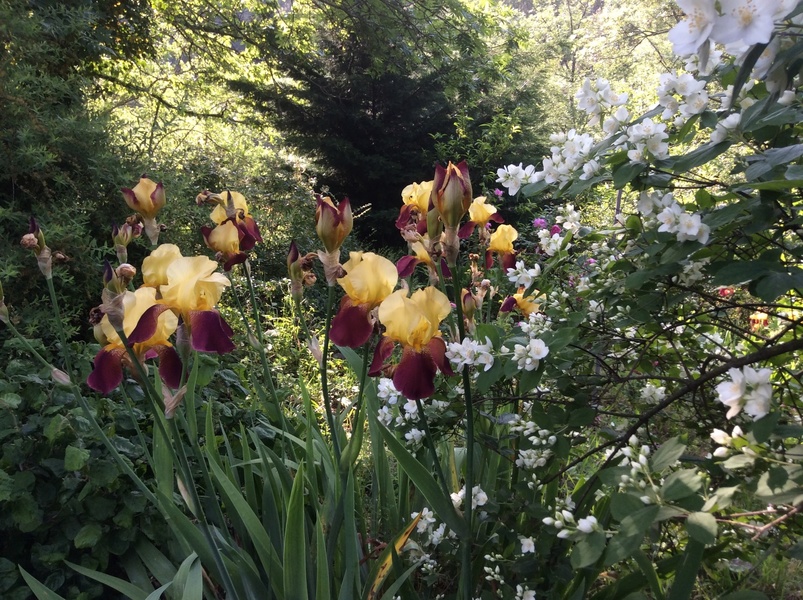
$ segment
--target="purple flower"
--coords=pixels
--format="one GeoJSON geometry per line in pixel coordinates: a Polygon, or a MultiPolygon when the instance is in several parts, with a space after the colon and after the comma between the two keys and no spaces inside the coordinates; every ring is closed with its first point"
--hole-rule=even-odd
{"type": "Polygon", "coordinates": [[[504,192],[502,189],[497,188],[493,190],[494,195],[500,198],[503,196],[504,192]]]}
{"type": "Polygon", "coordinates": [[[550,228],[550,235],[560,234],[562,231],[560,225],[556,224],[550,228]]]}
{"type": "Polygon", "coordinates": [[[535,218],[532,223],[534,228],[541,229],[546,228],[547,226],[547,222],[545,219],[541,218],[535,218]]]}

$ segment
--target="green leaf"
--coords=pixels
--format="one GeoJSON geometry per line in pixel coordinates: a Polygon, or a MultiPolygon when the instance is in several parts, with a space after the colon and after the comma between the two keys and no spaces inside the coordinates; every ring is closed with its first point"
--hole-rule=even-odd
{"type": "Polygon", "coordinates": [[[651,468],[653,472],[660,472],[673,465],[677,462],[685,451],[686,445],[682,442],[680,437],[673,437],[664,442],[658,450],[654,453],[649,462],[651,468]]]}
{"type": "Polygon", "coordinates": [[[767,302],[773,302],[775,299],[793,289],[803,287],[803,270],[797,268],[791,269],[792,273],[774,272],[767,273],[762,277],[754,281],[748,288],[750,292],[767,302]]]}
{"type": "Polygon", "coordinates": [[[25,581],[38,600],[65,600],[65,599],[48,588],[41,583],[20,566],[19,568],[22,576],[25,581]]]}
{"type": "Polygon", "coordinates": [[[771,412],[755,422],[751,431],[751,432],[757,443],[761,444],[765,442],[769,439],[778,423],[781,416],[779,412],[771,412]]]}
{"type": "Polygon", "coordinates": [[[610,506],[612,515],[616,520],[620,522],[630,515],[644,508],[644,505],[639,498],[631,494],[616,492],[612,494],[610,506]]]}
{"type": "Polygon", "coordinates": [[[287,517],[285,529],[285,541],[283,557],[284,573],[284,591],[288,599],[297,600],[308,600],[307,579],[307,538],[304,521],[304,489],[303,462],[295,475],[287,509],[287,517]]]}
{"type": "Polygon", "coordinates": [[[743,454],[738,454],[730,457],[722,463],[723,468],[731,470],[748,467],[753,465],[755,461],[755,457],[743,454]]]}
{"type": "Polygon", "coordinates": [[[717,523],[714,516],[705,512],[695,512],[688,515],[686,522],[686,528],[692,538],[706,545],[710,545],[715,543],[717,535],[717,523]]]}
{"type": "Polygon", "coordinates": [[[468,532],[465,521],[457,513],[450,497],[446,496],[430,472],[418,461],[409,452],[403,444],[386,428],[380,425],[378,428],[386,444],[404,471],[426,499],[432,509],[461,539],[466,537],[468,532]]]}
{"type": "Polygon", "coordinates": [[[102,536],[102,528],[100,524],[96,522],[92,522],[85,525],[79,530],[74,539],[74,544],[76,548],[90,548],[96,545],[100,540],[102,536]]]}
{"type": "Polygon", "coordinates": [[[14,409],[18,408],[22,400],[21,396],[15,393],[9,392],[5,392],[0,395],[0,407],[10,409],[14,409]]]}
{"type": "Polygon", "coordinates": [[[117,591],[124,595],[131,600],[145,600],[149,594],[139,588],[124,580],[67,561],[64,562],[74,570],[83,575],[117,591]]]}
{"type": "Polygon", "coordinates": [[[669,168],[675,173],[682,173],[687,172],[712,160],[729,149],[732,144],[729,140],[716,144],[708,143],[684,155],[673,157],[667,159],[656,161],[656,166],[663,168],[669,168]]]}
{"type": "Polygon", "coordinates": [[[85,466],[90,456],[89,450],[69,445],[65,448],[64,468],[68,471],[79,471],[85,466]]]}
{"type": "Polygon", "coordinates": [[[746,179],[753,180],[772,170],[776,166],[790,162],[803,156],[803,144],[797,144],[779,148],[771,148],[762,153],[752,157],[748,157],[748,161],[753,160],[752,164],[746,169],[745,174],[746,179]]]}
{"type": "Polygon", "coordinates": [[[687,545],[681,564],[676,571],[676,576],[669,593],[668,600],[688,600],[691,596],[697,576],[697,573],[702,562],[705,545],[691,538],[687,545]]]}
{"type": "Polygon", "coordinates": [[[621,521],[619,529],[620,533],[627,536],[638,535],[643,535],[656,519],[659,510],[659,506],[651,505],[642,508],[630,514],[621,521]]]}
{"type": "Polygon", "coordinates": [[[197,554],[193,552],[181,564],[177,572],[173,582],[176,587],[181,593],[181,600],[202,600],[203,596],[203,582],[201,564],[197,554]]]}
{"type": "Polygon", "coordinates": [[[674,472],[667,476],[660,491],[661,497],[665,500],[669,501],[678,500],[689,496],[699,491],[703,483],[702,477],[698,473],[696,469],[685,469],[674,472]]]}
{"type": "Polygon", "coordinates": [[[606,535],[602,532],[594,531],[584,537],[574,545],[570,559],[571,564],[573,568],[578,569],[593,565],[602,555],[606,546],[606,535]]]}
{"type": "Polygon", "coordinates": [[[627,162],[618,167],[614,168],[613,173],[613,179],[614,187],[617,189],[621,188],[632,181],[648,168],[647,163],[637,162],[627,162]]]}
{"type": "Polygon", "coordinates": [[[711,284],[714,286],[723,286],[740,284],[752,281],[767,275],[768,271],[776,271],[783,268],[778,262],[756,260],[754,261],[741,261],[729,263],[723,266],[714,274],[711,284]]]}

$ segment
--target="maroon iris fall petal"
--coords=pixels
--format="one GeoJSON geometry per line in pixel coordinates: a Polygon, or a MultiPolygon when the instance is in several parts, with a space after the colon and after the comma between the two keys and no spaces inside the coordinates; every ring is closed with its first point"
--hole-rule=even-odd
{"type": "Polygon", "coordinates": [[[385,362],[392,354],[395,344],[393,340],[387,337],[383,336],[380,340],[375,349],[373,359],[369,369],[368,375],[372,377],[380,375],[382,371],[385,362]]]}
{"type": "Polygon", "coordinates": [[[233,331],[216,310],[200,311],[189,312],[189,320],[191,345],[194,350],[222,354],[232,351],[235,347],[231,339],[233,331]]]}
{"type": "Polygon", "coordinates": [[[333,319],[330,331],[330,339],[337,345],[352,348],[356,348],[368,341],[373,330],[373,325],[370,320],[367,305],[354,305],[349,297],[345,296],[341,301],[340,309],[333,319]]]}
{"type": "Polygon", "coordinates": [[[435,391],[434,381],[437,371],[437,367],[431,355],[427,352],[420,353],[410,348],[404,348],[401,360],[397,366],[393,379],[394,387],[409,400],[419,400],[432,396],[435,391]]]}
{"type": "Polygon", "coordinates": [[[502,304],[500,308],[500,312],[509,312],[513,310],[517,305],[516,298],[512,296],[508,296],[502,304]]]}
{"type": "Polygon", "coordinates": [[[450,362],[446,357],[446,344],[442,338],[438,337],[433,337],[427,345],[427,349],[438,369],[447,376],[450,376],[455,374],[451,367],[450,362]]]}
{"type": "Polygon", "coordinates": [[[122,382],[123,374],[121,360],[121,353],[125,350],[117,351],[110,351],[102,350],[95,356],[93,370],[87,379],[87,383],[89,387],[105,395],[109,393],[113,390],[122,382]]]}
{"type": "Polygon", "coordinates": [[[458,239],[466,239],[470,237],[476,227],[476,223],[472,221],[468,221],[462,225],[458,231],[458,239]]]}
{"type": "Polygon", "coordinates": [[[157,329],[159,316],[170,308],[162,304],[155,304],[147,309],[142,315],[134,329],[128,337],[128,341],[133,344],[136,343],[143,343],[149,340],[155,334],[157,329]]]}
{"type": "Polygon", "coordinates": [[[409,276],[413,273],[415,268],[420,261],[417,257],[410,255],[401,258],[397,263],[397,270],[399,277],[405,278],[409,276]]]}
{"type": "Polygon", "coordinates": [[[183,372],[183,366],[179,356],[174,347],[162,346],[159,350],[159,371],[160,377],[166,386],[174,390],[180,388],[183,372]]]}

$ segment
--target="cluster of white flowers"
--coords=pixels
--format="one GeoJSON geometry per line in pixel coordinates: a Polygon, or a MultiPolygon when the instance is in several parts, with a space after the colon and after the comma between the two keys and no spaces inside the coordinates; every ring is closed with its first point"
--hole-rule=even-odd
{"type": "MultiPolygon", "coordinates": [[[[417,533],[427,536],[424,539],[424,544],[430,546],[437,546],[445,539],[451,539],[456,538],[456,534],[452,531],[447,529],[445,523],[437,524],[436,514],[428,508],[424,507],[421,512],[421,517],[416,526],[417,533]]],[[[419,515],[418,511],[411,514],[411,518],[414,519],[419,515]]]]}
{"type": "Polygon", "coordinates": [[[558,213],[555,219],[556,223],[561,224],[564,230],[574,232],[581,228],[580,217],[580,213],[575,208],[573,204],[567,204],[558,208],[558,213]]]}
{"type": "Polygon", "coordinates": [[[554,511],[553,517],[546,517],[541,521],[546,525],[552,527],[558,530],[557,537],[564,539],[571,539],[575,541],[592,532],[602,530],[596,518],[590,515],[576,520],[573,512],[576,506],[570,498],[566,498],[554,511]]]}
{"type": "Polygon", "coordinates": [[[731,53],[736,54],[755,44],[769,42],[776,21],[784,18],[797,5],[797,0],[720,0],[718,12],[716,0],[677,0],[677,4],[688,16],[669,31],[668,37],[673,46],[674,53],[680,56],[688,56],[696,53],[708,40],[725,45],[731,53]]]}
{"type": "Polygon", "coordinates": [[[692,260],[686,261],[680,274],[672,277],[672,281],[681,285],[690,286],[700,282],[708,276],[703,272],[703,268],[710,263],[710,258],[707,257],[699,260],[692,260]]]}
{"type": "Polygon", "coordinates": [[[509,281],[517,287],[529,288],[541,274],[541,269],[540,265],[536,264],[532,268],[528,268],[523,260],[518,260],[515,265],[515,268],[508,268],[506,273],[509,281]]]}
{"type": "Polygon", "coordinates": [[[524,168],[522,162],[518,165],[512,164],[497,170],[498,179],[495,181],[507,189],[509,195],[515,196],[523,185],[530,183],[534,183],[536,180],[534,176],[535,168],[532,164],[524,168]]]}
{"type": "Polygon", "coordinates": [[[612,90],[608,81],[602,78],[598,78],[593,81],[586,77],[581,88],[575,95],[578,108],[588,114],[590,118],[587,126],[594,126],[599,124],[602,114],[609,111],[615,107],[622,107],[627,101],[629,95],[622,93],[617,93],[612,90]]]}
{"type": "MultiPolygon", "coordinates": [[[[479,485],[472,487],[472,509],[475,509],[480,506],[484,506],[488,501],[488,495],[483,491],[479,485]]],[[[460,509],[465,498],[466,489],[464,485],[459,492],[450,495],[453,504],[456,509],[460,509]]]]}
{"type": "Polygon", "coordinates": [[[649,158],[647,153],[654,158],[661,159],[669,157],[668,135],[665,124],[656,122],[648,118],[627,128],[626,133],[617,139],[616,145],[625,145],[628,149],[627,154],[631,162],[646,162],[649,158]]]}
{"type": "Polygon", "coordinates": [[[414,447],[418,447],[423,444],[423,439],[425,436],[425,432],[416,428],[413,428],[405,433],[405,437],[407,445],[414,447]]]}
{"type": "Polygon", "coordinates": [[[491,340],[487,336],[484,344],[466,337],[461,343],[455,342],[450,342],[445,355],[450,360],[457,370],[461,370],[466,366],[482,366],[484,371],[488,371],[494,364],[493,348],[491,340]]]}
{"type": "Polygon", "coordinates": [[[400,394],[394,385],[392,379],[388,378],[380,378],[377,388],[377,396],[382,403],[378,411],[377,418],[384,426],[389,427],[393,420],[393,407],[398,404],[400,394]]]}
{"type": "Polygon", "coordinates": [[[580,134],[572,129],[567,132],[558,133],[550,135],[550,141],[554,144],[551,148],[551,158],[544,158],[541,171],[535,171],[532,178],[536,181],[544,181],[549,184],[558,183],[562,185],[570,181],[572,173],[584,165],[594,145],[594,139],[588,134],[580,134]]]}
{"type": "MultiPolygon", "coordinates": [[[[537,369],[541,360],[547,356],[549,352],[549,347],[540,339],[534,338],[529,341],[527,345],[515,344],[513,351],[513,359],[517,361],[518,369],[526,371],[531,371],[537,369]]],[[[504,346],[501,349],[502,353],[509,354],[511,350],[504,346]]]]}
{"type": "Polygon", "coordinates": [[[527,321],[521,322],[520,327],[523,333],[527,334],[531,338],[536,338],[545,332],[551,330],[552,326],[552,321],[550,317],[540,312],[534,312],[529,315],[527,321]]]}
{"type": "Polygon", "coordinates": [[[517,585],[516,588],[516,595],[515,600],[536,600],[536,595],[535,591],[529,589],[527,586],[517,585]]]}
{"type": "Polygon", "coordinates": [[[696,79],[692,73],[685,73],[678,75],[674,70],[666,73],[661,74],[659,78],[658,97],[659,104],[664,107],[661,118],[665,120],[674,119],[674,124],[680,126],[691,116],[702,113],[709,105],[709,96],[706,90],[706,81],[696,79]]]}
{"type": "Polygon", "coordinates": [[[542,229],[537,233],[539,240],[539,248],[548,256],[553,256],[560,251],[564,243],[564,236],[562,236],[560,232],[554,232],[549,229],[542,229]]]}
{"type": "Polygon", "coordinates": [[[738,425],[733,428],[732,432],[729,436],[725,431],[715,428],[710,435],[712,440],[720,446],[714,451],[713,456],[718,457],[727,457],[730,453],[734,439],[739,438],[743,438],[744,434],[741,428],[738,425]]]}
{"type": "Polygon", "coordinates": [[[676,235],[678,242],[695,240],[703,244],[707,244],[710,234],[710,227],[701,221],[700,213],[687,213],[683,207],[675,201],[674,196],[671,192],[664,194],[657,192],[641,192],[638,202],[638,208],[647,223],[659,223],[658,231],[671,233],[676,235]]]}
{"type": "Polygon", "coordinates": [[[664,386],[657,386],[651,383],[647,383],[641,391],[640,395],[642,400],[650,404],[659,404],[666,396],[666,390],[664,386]]]}
{"type": "Polygon", "coordinates": [[[725,418],[731,419],[743,410],[755,420],[762,418],[769,412],[772,393],[772,387],[770,382],[771,370],[767,368],[757,370],[749,366],[745,366],[741,369],[731,368],[728,372],[730,379],[717,385],[718,400],[729,408],[725,418]]]}
{"type": "Polygon", "coordinates": [[[631,491],[636,493],[644,504],[652,504],[657,497],[660,487],[652,480],[649,459],[651,452],[650,446],[640,444],[638,439],[634,434],[628,441],[628,446],[620,449],[614,454],[614,459],[621,458],[619,466],[631,467],[629,473],[621,475],[619,485],[621,491],[631,491]]]}

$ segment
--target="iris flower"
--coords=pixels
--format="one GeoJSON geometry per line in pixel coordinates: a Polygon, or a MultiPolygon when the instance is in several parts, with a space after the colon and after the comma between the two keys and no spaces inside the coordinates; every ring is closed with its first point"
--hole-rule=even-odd
{"type": "Polygon", "coordinates": [[[486,227],[492,221],[498,223],[503,223],[504,219],[498,213],[496,207],[486,203],[486,196],[479,196],[473,200],[468,210],[470,220],[461,227],[458,234],[459,238],[464,239],[468,238],[473,232],[475,227],[479,227],[481,240],[486,227]]]}
{"type": "Polygon", "coordinates": [[[439,328],[441,321],[450,313],[451,307],[448,297],[435,287],[430,286],[407,296],[407,290],[399,290],[388,296],[379,306],[379,320],[385,327],[385,332],[376,349],[369,375],[374,376],[382,373],[384,361],[390,356],[396,343],[402,344],[402,358],[394,370],[393,381],[396,388],[408,399],[415,400],[430,397],[435,393],[434,379],[438,369],[446,375],[454,374],[445,356],[446,345],[440,334],[439,328]]]}
{"type": "Polygon", "coordinates": [[[141,217],[147,235],[153,245],[157,245],[160,229],[156,221],[157,214],[165,206],[166,198],[163,183],[156,183],[144,176],[133,189],[122,188],[122,192],[127,205],[141,217]]]}
{"type": "MultiPolygon", "coordinates": [[[[171,311],[151,312],[152,307],[157,306],[156,289],[149,287],[142,287],[134,292],[125,291],[122,299],[123,313],[123,331],[133,345],[133,352],[141,362],[158,355],[160,359],[159,372],[162,379],[167,386],[175,389],[179,387],[182,369],[178,355],[168,339],[177,328],[178,319],[171,311]],[[146,313],[150,313],[155,318],[148,325],[148,335],[138,325],[146,313]]],[[[86,381],[92,389],[107,395],[121,383],[123,376],[123,366],[131,368],[130,358],[122,341],[105,314],[103,318],[95,328],[95,338],[104,346],[94,359],[94,369],[86,381]]]]}
{"type": "MultiPolygon", "coordinates": [[[[206,194],[207,200],[220,198],[216,200],[217,204],[210,215],[213,222],[217,224],[218,228],[228,222],[234,223],[238,230],[238,252],[248,252],[253,249],[256,243],[263,241],[258,226],[249,212],[246,199],[241,193],[232,191],[224,191],[219,194],[206,194]]],[[[229,232],[217,234],[219,239],[226,237],[226,242],[221,243],[231,245],[232,234],[229,232]]],[[[208,245],[207,233],[203,233],[208,245]]],[[[223,251],[211,246],[214,250],[223,251]]],[[[237,262],[244,262],[244,258],[237,262]]],[[[231,264],[239,264],[235,262],[231,264]]]]}
{"type": "Polygon", "coordinates": [[[356,348],[368,341],[373,330],[373,322],[369,313],[392,293],[398,280],[397,268],[390,260],[370,252],[350,252],[350,260],[343,265],[346,275],[336,279],[346,293],[341,302],[340,309],[333,319],[330,332],[330,339],[337,345],[356,348]]]}
{"type": "Polygon", "coordinates": [[[245,237],[244,229],[239,228],[235,219],[227,219],[222,223],[213,228],[204,225],[201,229],[206,245],[220,256],[224,262],[224,270],[230,271],[233,266],[245,262],[248,256],[241,246],[241,243],[245,237]]]}
{"type": "Polygon", "coordinates": [[[426,181],[419,183],[412,183],[405,187],[402,192],[403,205],[396,223],[396,227],[400,230],[406,230],[410,225],[414,225],[418,234],[423,235],[427,232],[427,215],[430,208],[430,198],[434,181],[426,181]]]}
{"type": "Polygon", "coordinates": [[[219,301],[224,289],[232,284],[222,273],[216,273],[217,263],[204,256],[183,257],[176,246],[166,245],[158,248],[143,262],[142,272],[146,286],[158,287],[161,297],[158,307],[150,309],[157,314],[162,310],[171,309],[182,317],[184,323],[189,329],[191,345],[194,350],[223,354],[234,349],[231,339],[233,332],[214,307],[219,301]]]}
{"type": "Polygon", "coordinates": [[[515,252],[513,243],[518,237],[518,233],[514,227],[510,225],[502,224],[491,235],[489,245],[486,254],[486,267],[490,269],[491,263],[492,253],[498,253],[501,265],[505,273],[508,268],[515,268],[515,252]]]}

